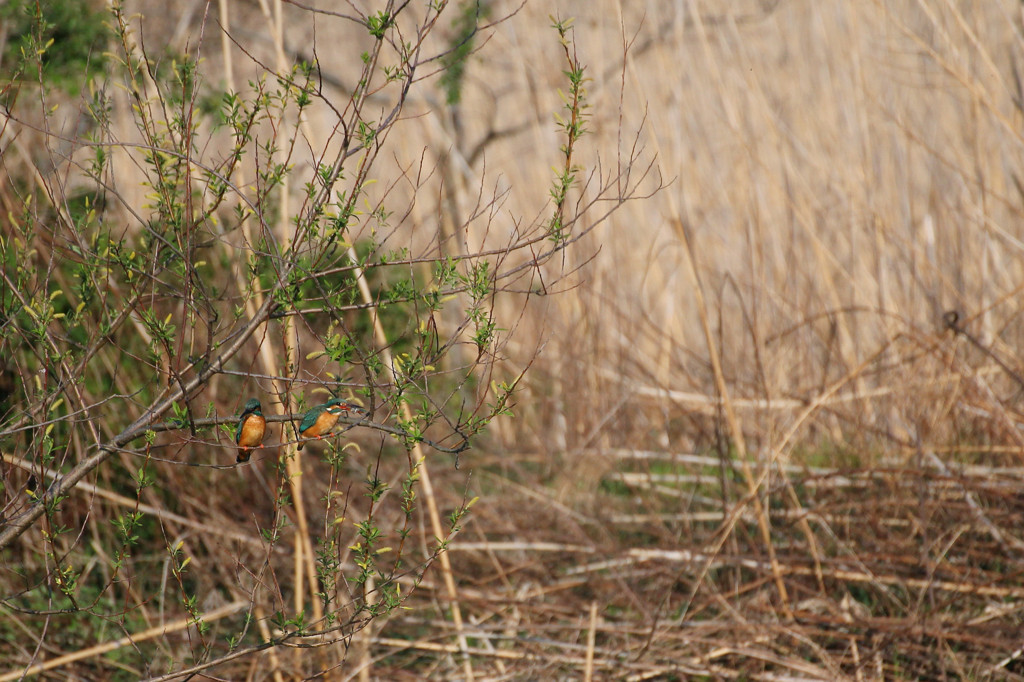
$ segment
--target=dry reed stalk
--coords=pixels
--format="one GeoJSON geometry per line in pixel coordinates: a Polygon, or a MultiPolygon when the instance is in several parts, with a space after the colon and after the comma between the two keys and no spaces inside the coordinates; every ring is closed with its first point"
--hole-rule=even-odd
{"type": "MultiPolygon", "coordinates": [[[[373,635],[369,625],[355,638],[354,647],[356,654],[358,671],[357,676],[360,682],[370,682],[372,678],[372,668],[374,660],[372,655],[370,643],[373,635]]],[[[362,597],[365,603],[369,605],[375,602],[376,581],[371,574],[363,584],[362,597]]]]}
{"type": "MultiPolygon", "coordinates": [[[[899,385],[882,386],[866,389],[861,393],[850,393],[832,396],[821,402],[822,407],[834,406],[880,398],[896,396],[907,390],[921,390],[927,388],[951,388],[964,381],[964,372],[948,372],[941,376],[899,385]]],[[[688,391],[681,391],[642,384],[635,380],[626,379],[625,385],[632,392],[645,397],[665,399],[699,410],[704,414],[712,416],[724,406],[721,397],[688,391]]],[[[731,402],[735,409],[766,411],[790,411],[805,408],[807,400],[777,398],[770,399],[732,397],[731,402]]],[[[1004,369],[995,364],[972,368],[972,373],[978,376],[996,376],[1004,373],[1004,369]]],[[[622,378],[612,370],[598,367],[598,372],[609,378],[622,378]]]]}
{"type": "MultiPolygon", "coordinates": [[[[620,567],[630,567],[638,563],[652,560],[705,566],[724,567],[736,565],[773,574],[772,564],[758,559],[738,557],[720,557],[712,552],[697,552],[686,550],[636,549],[625,550],[620,558],[603,560],[569,568],[564,573],[571,576],[604,571],[620,567]]],[[[821,567],[822,576],[841,582],[866,583],[879,587],[893,586],[940,590],[945,592],[1011,599],[1024,599],[1024,587],[1005,587],[960,581],[938,580],[879,574],[825,566],[821,567]]],[[[780,571],[785,575],[817,577],[818,566],[780,565],[780,571]]],[[[571,584],[579,584],[574,580],[570,580],[571,584]]],[[[559,585],[558,589],[564,589],[565,585],[559,585]]]]}
{"type": "MultiPolygon", "coordinates": [[[[710,668],[706,668],[695,658],[685,662],[681,661],[676,665],[662,665],[638,663],[617,658],[614,652],[602,651],[602,657],[593,659],[593,665],[612,671],[633,670],[639,669],[663,675],[674,673],[684,673],[692,675],[709,674],[710,668]]],[[[466,654],[484,659],[493,658],[514,661],[529,661],[547,663],[559,662],[578,668],[584,667],[586,663],[586,656],[560,655],[554,658],[549,654],[536,654],[525,651],[515,651],[503,648],[491,649],[470,648],[465,650],[466,654]]],[[[464,653],[458,645],[436,643],[425,640],[414,641],[379,637],[373,640],[375,644],[401,650],[411,650],[453,653],[464,653]]],[[[560,644],[565,648],[583,648],[560,644]]]]}
{"type": "Polygon", "coordinates": [[[584,678],[585,682],[591,682],[593,674],[595,645],[596,641],[597,621],[597,601],[592,601],[590,607],[585,660],[584,667],[584,678]]]}

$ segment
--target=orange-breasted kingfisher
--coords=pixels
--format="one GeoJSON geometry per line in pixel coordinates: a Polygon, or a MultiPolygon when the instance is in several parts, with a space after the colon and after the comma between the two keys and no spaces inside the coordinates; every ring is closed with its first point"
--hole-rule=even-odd
{"type": "Polygon", "coordinates": [[[241,463],[249,460],[252,450],[262,446],[266,428],[266,420],[262,414],[260,401],[254,398],[247,401],[238,422],[235,438],[238,449],[237,462],[241,463]]]}
{"type": "MultiPolygon", "coordinates": [[[[360,417],[367,417],[367,411],[355,404],[337,398],[333,398],[324,404],[318,405],[306,412],[299,426],[300,437],[321,439],[335,427],[342,415],[350,415],[360,417]]],[[[297,449],[302,450],[304,443],[300,442],[297,449]]]]}

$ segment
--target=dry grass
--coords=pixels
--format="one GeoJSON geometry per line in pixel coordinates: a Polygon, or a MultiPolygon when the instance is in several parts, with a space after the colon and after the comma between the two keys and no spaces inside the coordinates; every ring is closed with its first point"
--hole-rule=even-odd
{"type": "MultiPolygon", "coordinates": [[[[481,576],[481,637],[526,656],[503,668],[514,678],[581,675],[593,602],[599,609],[595,659],[599,676],[643,679],[645,675],[839,679],[1013,678],[1020,649],[1021,469],[1019,255],[1021,118],[1014,66],[1021,64],[1021,18],[1008,2],[979,7],[963,3],[782,3],[697,4],[678,14],[664,6],[601,2],[575,8],[580,46],[592,67],[596,138],[614,143],[620,117],[627,135],[647,116],[642,138],[673,185],[648,201],[628,206],[594,236],[597,258],[581,275],[584,284],[526,322],[548,342],[490,459],[470,458],[489,471],[476,512],[454,553],[456,568],[481,576]],[[688,263],[693,259],[727,393],[718,390],[688,263]],[[737,462],[729,411],[736,414],[757,494],[737,462]],[[941,314],[955,308],[972,340],[946,330],[941,314]],[[771,556],[754,510],[757,499],[770,520],[771,556]],[[624,69],[621,58],[622,34],[635,42],[624,69]]],[[[517,183],[512,145],[489,150],[488,163],[517,183]]],[[[479,673],[500,676],[502,667],[480,654],[479,673]]]]}
{"type": "MultiPolygon", "coordinates": [[[[578,54],[588,68],[592,120],[579,157],[587,172],[620,168],[636,145],[671,184],[646,200],[626,204],[567,255],[566,269],[583,266],[559,294],[520,300],[497,311],[498,325],[511,331],[500,371],[512,379],[532,360],[514,409],[452,467],[449,456],[428,452],[433,490],[443,515],[467,498],[480,497],[449,551],[454,591],[436,565],[400,611],[375,624],[358,649],[312,637],[225,663],[211,672],[223,679],[301,679],[323,669],[328,679],[736,679],[1022,679],[1024,598],[1022,357],[1022,204],[1024,20],[1018,4],[1007,1],[650,3],[596,0],[528,5],[493,31],[471,66],[457,129],[429,87],[407,106],[391,161],[396,168],[437,168],[420,186],[403,180],[380,194],[409,209],[395,241],[425,249],[442,221],[463,225],[467,251],[504,244],[513,223],[543,214],[558,144],[550,114],[559,108],[559,47],[547,14],[575,15],[578,54]],[[508,186],[516,189],[494,215],[470,219],[475,207],[508,186]]],[[[291,579],[291,539],[269,551],[256,530],[272,522],[273,482],[259,465],[235,477],[169,463],[156,466],[161,488],[143,499],[170,545],[182,539],[205,611],[235,621],[262,579],[246,568],[266,561],[274,580],[291,579]]],[[[180,632],[158,630],[185,617],[166,589],[167,556],[158,554],[134,588],[144,593],[136,633],[158,628],[106,665],[174,660],[189,648],[180,632]]],[[[43,640],[47,659],[125,636],[119,625],[62,641],[50,633],[73,619],[56,615],[49,626],[7,610],[5,633],[24,631],[27,641],[3,646],[12,670],[43,640]]],[[[101,476],[70,498],[72,525],[85,528],[95,505],[131,507],[101,476]]],[[[323,464],[308,457],[302,492],[316,529],[325,526],[323,464]]],[[[258,53],[272,50],[257,8],[242,5],[232,20],[258,53]]],[[[359,489],[366,464],[350,457],[349,518],[366,513],[359,489]]],[[[310,45],[310,18],[296,12],[285,43],[310,45]]],[[[61,661],[53,680],[115,669],[61,661]]],[[[346,38],[317,25],[319,59],[346,38]]],[[[251,630],[272,631],[266,616],[283,604],[259,603],[251,630]]],[[[382,476],[400,489],[405,459],[386,461],[382,476]]],[[[4,563],[33,562],[28,548],[9,550],[4,563]]],[[[431,553],[424,541],[410,557],[425,562],[431,553]]],[[[366,438],[362,453],[376,453],[380,442],[366,438]]],[[[352,79],[339,58],[335,78],[352,79]]],[[[420,535],[432,536],[425,512],[420,535]]],[[[593,183],[578,198],[597,196],[593,183]]]]}

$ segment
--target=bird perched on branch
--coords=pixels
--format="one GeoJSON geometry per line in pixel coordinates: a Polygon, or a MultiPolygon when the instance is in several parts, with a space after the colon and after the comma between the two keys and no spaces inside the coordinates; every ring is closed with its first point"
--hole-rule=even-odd
{"type": "MultiPolygon", "coordinates": [[[[367,411],[357,405],[338,398],[334,398],[325,403],[314,407],[305,414],[299,427],[299,434],[304,438],[312,438],[321,439],[335,427],[342,415],[347,415],[357,417],[367,417],[367,411]]],[[[300,442],[297,449],[301,450],[305,444],[300,442]]]]}
{"type": "Polygon", "coordinates": [[[238,449],[237,462],[241,463],[249,460],[252,450],[258,447],[262,447],[262,443],[266,428],[266,420],[262,414],[260,401],[254,398],[247,401],[239,418],[235,438],[238,449]]]}

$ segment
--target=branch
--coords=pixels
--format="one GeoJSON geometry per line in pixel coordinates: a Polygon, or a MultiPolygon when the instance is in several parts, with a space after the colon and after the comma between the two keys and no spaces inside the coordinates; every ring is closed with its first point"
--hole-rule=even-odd
{"type": "Polygon", "coordinates": [[[265,323],[276,304],[273,297],[268,297],[255,315],[216,359],[188,382],[176,390],[163,401],[150,408],[133,423],[111,440],[100,446],[98,452],[82,461],[63,477],[56,479],[34,504],[21,514],[9,520],[0,531],[0,549],[7,547],[30,527],[45,511],[47,500],[61,496],[73,487],[89,473],[125,445],[151,429],[151,422],[171,408],[174,403],[196,390],[222,369],[223,365],[238,352],[256,330],[265,323]]]}
{"type": "MultiPolygon", "coordinates": [[[[401,438],[408,438],[412,437],[409,433],[397,427],[364,419],[349,417],[343,415],[339,417],[339,423],[347,424],[352,427],[363,426],[401,438]]],[[[469,448],[469,440],[463,436],[462,442],[458,446],[450,447],[426,438],[416,436],[415,440],[445,454],[459,454],[469,448]]],[[[172,421],[148,425],[143,431],[133,437],[138,438],[144,436],[146,431],[161,432],[182,430],[186,427],[182,420],[172,420],[172,421]]],[[[194,424],[198,427],[218,426],[224,424],[236,424],[238,416],[195,419],[194,424]]],[[[301,421],[304,415],[300,414],[268,415],[263,416],[267,423],[280,423],[301,421]]],[[[282,442],[276,445],[266,445],[263,449],[267,449],[294,442],[306,442],[318,440],[317,438],[300,438],[295,441],[282,442]]]]}

